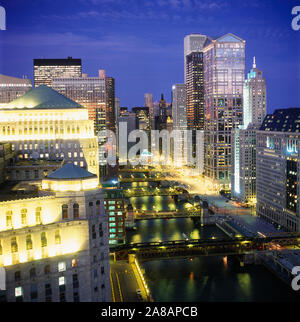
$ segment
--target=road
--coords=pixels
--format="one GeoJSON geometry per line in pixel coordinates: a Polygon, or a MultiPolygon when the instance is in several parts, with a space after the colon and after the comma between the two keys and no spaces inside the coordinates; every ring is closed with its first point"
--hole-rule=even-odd
{"type": "Polygon", "coordinates": [[[136,302],[140,301],[137,294],[137,290],[139,289],[139,286],[133,270],[130,264],[126,261],[120,261],[116,262],[110,262],[111,278],[112,300],[114,302],[136,302]]]}

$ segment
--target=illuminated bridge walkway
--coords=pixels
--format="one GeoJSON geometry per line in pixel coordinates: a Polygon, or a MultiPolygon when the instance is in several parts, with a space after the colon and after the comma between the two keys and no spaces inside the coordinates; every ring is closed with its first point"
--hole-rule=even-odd
{"type": "MultiPolygon", "coordinates": [[[[175,211],[157,212],[153,211],[135,212],[134,214],[134,218],[135,220],[156,219],[161,219],[182,218],[200,218],[202,214],[201,215],[201,210],[197,210],[199,211],[175,211]]],[[[217,217],[217,216],[206,216],[202,218],[211,223],[215,223],[218,218],[217,217]]]]}
{"type": "Polygon", "coordinates": [[[288,233],[281,236],[259,237],[245,238],[247,237],[224,238],[198,239],[192,239],[168,241],[149,242],[141,243],[131,243],[113,247],[109,250],[114,254],[116,260],[127,259],[129,254],[136,254],[139,260],[153,260],[162,258],[185,257],[193,256],[224,255],[248,254],[254,251],[264,251],[273,249],[274,245],[287,246],[295,246],[300,244],[300,233],[288,233]]]}

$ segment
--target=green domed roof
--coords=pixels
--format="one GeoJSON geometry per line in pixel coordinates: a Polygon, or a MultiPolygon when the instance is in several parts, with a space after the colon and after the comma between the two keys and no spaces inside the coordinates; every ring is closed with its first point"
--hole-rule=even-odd
{"type": "Polygon", "coordinates": [[[4,109],[64,109],[83,108],[83,106],[69,99],[46,85],[40,85],[40,86],[29,91],[24,95],[16,99],[4,106],[4,109]]]}

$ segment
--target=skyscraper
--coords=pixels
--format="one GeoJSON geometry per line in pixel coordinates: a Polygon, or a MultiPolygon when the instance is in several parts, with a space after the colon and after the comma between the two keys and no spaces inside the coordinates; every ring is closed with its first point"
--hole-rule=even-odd
{"type": "Polygon", "coordinates": [[[232,150],[231,173],[231,194],[244,202],[255,204],[256,198],[256,133],[265,117],[266,113],[266,84],[265,80],[262,76],[262,72],[256,68],[255,57],[253,60],[253,67],[248,74],[244,83],[243,104],[243,112],[244,124],[239,126],[239,128],[232,131],[232,150]]]}
{"type": "Polygon", "coordinates": [[[255,56],[253,59],[253,66],[249,73],[247,74],[247,78],[244,83],[244,107],[243,113],[244,127],[247,128],[248,124],[252,123],[259,126],[263,121],[266,115],[266,82],[262,72],[256,66],[255,56]]]}
{"type": "Polygon", "coordinates": [[[154,110],[153,99],[153,95],[150,93],[145,93],[144,96],[145,101],[144,106],[149,108],[150,125],[151,123],[151,126],[154,120],[154,110]]]}
{"type": "Polygon", "coordinates": [[[172,86],[172,109],[173,125],[173,129],[178,130],[186,130],[187,128],[186,107],[186,85],[184,84],[176,84],[172,86]]]}
{"type": "Polygon", "coordinates": [[[42,84],[50,86],[52,85],[52,79],[55,78],[73,78],[73,77],[77,78],[82,76],[82,70],[81,59],[73,59],[71,56],[66,59],[34,59],[34,86],[37,87],[42,84]]]}
{"type": "Polygon", "coordinates": [[[116,130],[116,125],[115,106],[115,81],[113,77],[106,77],[105,82],[106,80],[106,127],[107,129],[113,131],[115,134],[116,130]]]}
{"type": "Polygon", "coordinates": [[[203,63],[203,48],[209,43],[209,39],[207,36],[199,34],[192,34],[188,35],[184,38],[184,76],[186,87],[187,107],[186,111],[187,115],[187,124],[189,129],[193,130],[197,129],[204,130],[204,86],[203,63]]]}
{"type": "Polygon", "coordinates": [[[8,103],[19,97],[23,95],[27,92],[32,89],[32,85],[30,80],[26,78],[19,78],[3,75],[0,74],[0,105],[3,104],[8,103]]]}
{"type": "Polygon", "coordinates": [[[227,34],[210,42],[203,50],[204,65],[205,105],[205,175],[211,179],[217,186],[227,189],[230,187],[231,161],[231,133],[232,129],[236,128],[243,122],[243,90],[245,63],[245,41],[242,39],[232,34],[227,34]]]}

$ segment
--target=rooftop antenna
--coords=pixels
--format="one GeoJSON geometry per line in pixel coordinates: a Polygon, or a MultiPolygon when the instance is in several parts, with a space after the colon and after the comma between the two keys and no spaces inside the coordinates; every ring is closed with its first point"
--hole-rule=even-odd
{"type": "Polygon", "coordinates": [[[253,58],[253,69],[256,68],[256,64],[255,55],[253,58]]]}

